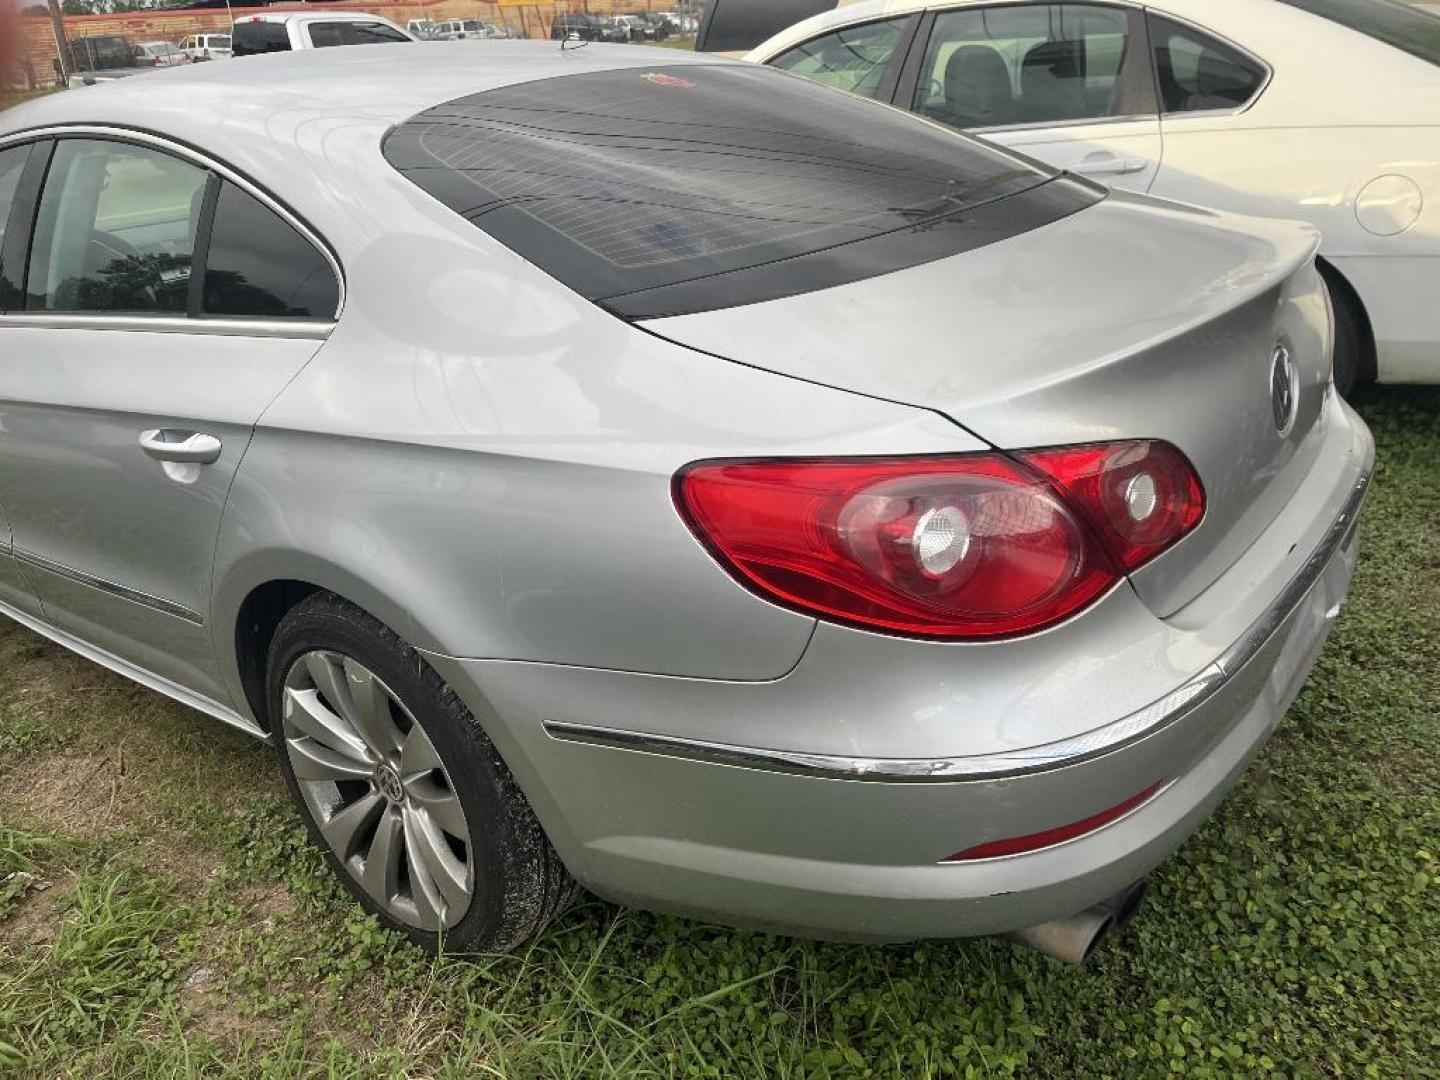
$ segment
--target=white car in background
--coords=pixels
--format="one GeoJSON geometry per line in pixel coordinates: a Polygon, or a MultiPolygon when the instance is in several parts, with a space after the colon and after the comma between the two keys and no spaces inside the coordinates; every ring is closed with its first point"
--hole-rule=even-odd
{"type": "Polygon", "coordinates": [[[142,68],[151,67],[155,68],[177,66],[190,63],[192,58],[181,48],[167,41],[153,41],[140,43],[135,46],[133,55],[136,66],[142,68]]]}
{"type": "Polygon", "coordinates": [[[1440,19],[1392,0],[1155,0],[1151,3],[954,0],[864,0],[799,22],[753,50],[748,59],[897,105],[1106,184],[1228,211],[1309,221],[1322,229],[1321,266],[1332,296],[1337,326],[1336,381],[1343,388],[1377,378],[1383,382],[1440,382],[1440,19]]]}

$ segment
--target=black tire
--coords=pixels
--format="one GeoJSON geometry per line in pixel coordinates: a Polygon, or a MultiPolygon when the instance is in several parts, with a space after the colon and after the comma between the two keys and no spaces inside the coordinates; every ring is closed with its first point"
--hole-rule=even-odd
{"type": "Polygon", "coordinates": [[[267,695],[273,744],[287,785],[314,842],[351,894],[383,923],[429,951],[464,952],[508,952],[535,934],[573,902],[581,891],[564,867],[503,760],[461,700],[415,650],[371,615],[333,594],[322,592],[307,597],[283,618],[271,642],[267,665],[267,695]],[[447,929],[430,931],[400,921],[368,895],[331,847],[301,792],[287,745],[281,706],[286,676],[301,657],[321,649],[354,659],[375,675],[423,729],[449,776],[460,779],[452,786],[470,826],[474,886],[467,911],[447,929]]]}
{"type": "Polygon", "coordinates": [[[1337,272],[1322,264],[1321,274],[1328,292],[1334,314],[1335,334],[1333,367],[1336,390],[1342,397],[1348,397],[1359,387],[1373,382],[1376,376],[1374,351],[1370,336],[1368,320],[1353,291],[1337,272]]]}

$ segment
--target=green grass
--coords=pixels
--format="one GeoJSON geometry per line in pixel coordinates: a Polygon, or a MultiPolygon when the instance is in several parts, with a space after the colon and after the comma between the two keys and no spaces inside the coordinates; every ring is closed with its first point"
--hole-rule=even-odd
{"type": "Polygon", "coordinates": [[[984,940],[883,948],[832,945],[726,930],[590,902],[570,913],[519,956],[433,961],[382,931],[348,902],[310,849],[271,769],[269,750],[70,656],[11,625],[0,629],[0,1075],[59,1076],[809,1077],[1160,1076],[1440,1077],[1440,390],[1372,391],[1360,403],[1379,440],[1380,459],[1353,593],[1317,670],[1266,752],[1211,821],[1159,870],[1143,917],[1084,969],[1068,969],[1002,942],[984,940]]]}

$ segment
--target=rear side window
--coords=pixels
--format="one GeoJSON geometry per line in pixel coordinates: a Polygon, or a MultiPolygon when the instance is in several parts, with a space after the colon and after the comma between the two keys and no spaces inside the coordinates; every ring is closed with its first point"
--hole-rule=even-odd
{"type": "Polygon", "coordinates": [[[286,51],[290,51],[291,47],[287,26],[281,23],[259,21],[238,23],[233,28],[232,38],[234,55],[239,56],[286,51]]]}
{"type": "Polygon", "coordinates": [[[1434,65],[1440,65],[1440,20],[1430,13],[1388,0],[1281,0],[1292,6],[1329,20],[1377,40],[1434,65]]]}
{"type": "Polygon", "coordinates": [[[30,146],[26,145],[0,151],[0,252],[4,251],[4,241],[11,212],[22,173],[30,152],[30,146]]]}
{"type": "Polygon", "coordinates": [[[27,282],[28,309],[44,311],[161,314],[183,314],[187,309],[192,262],[209,172],[165,153],[113,141],[64,139],[56,144],[38,211],[27,282]]]}
{"type": "Polygon", "coordinates": [[[632,68],[560,77],[491,90],[430,109],[399,126],[386,140],[384,155],[403,175],[474,224],[579,293],[626,318],[645,318],[754,302],[865,278],[958,253],[1051,221],[1099,200],[1099,189],[1049,173],[987,144],[941,131],[898,111],[850,95],[829,93],[765,67],[727,64],[632,68]]]}
{"type": "Polygon", "coordinates": [[[782,54],[770,62],[771,66],[831,87],[869,97],[876,96],[888,64],[902,41],[907,20],[902,18],[845,28],[809,41],[782,54]]]}
{"type": "Polygon", "coordinates": [[[277,215],[246,192],[225,181],[219,193],[210,240],[203,287],[202,311],[205,315],[262,318],[334,318],[338,304],[338,286],[331,267],[313,245],[277,215]]]}
{"type": "Polygon", "coordinates": [[[1199,111],[1235,109],[1245,105],[1256,96],[1266,81],[1267,71],[1259,63],[1230,46],[1192,28],[1152,14],[1148,23],[1163,111],[1169,114],[1199,111]]]}
{"type": "Polygon", "coordinates": [[[341,46],[401,42],[409,42],[409,38],[399,31],[380,23],[343,21],[309,23],[306,27],[312,44],[317,48],[341,46]]]}
{"type": "MultiPolygon", "coordinates": [[[[26,145],[0,151],[0,312],[18,306],[19,267],[10,265],[11,261],[23,262],[23,253],[7,253],[5,241],[11,215],[15,208],[17,190],[32,148],[26,145]]],[[[17,233],[22,229],[17,225],[17,233]]]]}

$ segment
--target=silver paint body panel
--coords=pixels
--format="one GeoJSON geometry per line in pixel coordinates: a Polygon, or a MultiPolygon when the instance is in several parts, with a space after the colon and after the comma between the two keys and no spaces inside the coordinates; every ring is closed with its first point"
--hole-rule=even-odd
{"type": "Polygon", "coordinates": [[[1118,198],[1026,235],[941,262],[791,300],[635,328],[606,315],[425,195],[385,164],[379,142],[389,127],[423,109],[493,85],[585,70],[717,61],[635,48],[429,45],[423,68],[396,67],[393,50],[360,47],[207,66],[50,98],[5,114],[1,132],[76,124],[145,127],[221,160],[292,209],[332,248],[347,297],[334,329],[161,327],[0,318],[0,508],[13,535],[0,556],[0,611],[220,718],[258,732],[236,655],[237,616],[251,591],[273,581],[300,581],[339,592],[425,651],[497,743],[572,872],[605,896],[725,920],[879,940],[998,931],[1078,909],[1124,885],[1175,848],[1223,795],[1303,683],[1349,580],[1353,541],[1324,560],[1302,598],[1289,593],[1372,466],[1373,446],[1361,420],[1328,392],[1326,313],[1317,301],[1307,232],[1118,198]],[[691,537],[671,505],[670,478],[686,462],[709,457],[949,453],[1136,435],[1174,440],[1214,487],[1205,540],[1175,550],[1069,622],[1020,640],[982,645],[919,643],[826,624],[767,603],[736,584],[691,537]],[[956,783],[856,783],[558,740],[545,722],[791,755],[918,762],[1007,755],[1077,739],[1185,692],[1282,607],[1284,621],[1194,707],[1089,760],[956,783]],[[936,865],[966,844],[1083,818],[1159,779],[1170,785],[1141,811],[1082,841],[996,864],[936,865]],[[1235,389],[1259,337],[1291,339],[1304,384],[1293,442],[1262,442],[1251,413],[1269,408],[1263,383],[1235,389]],[[167,426],[221,438],[222,456],[182,483],[138,447],[139,432],[167,426]],[[1225,440],[1247,451],[1217,466],[1225,440]]]}

